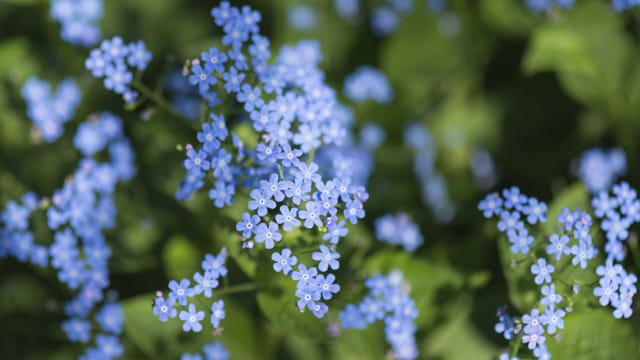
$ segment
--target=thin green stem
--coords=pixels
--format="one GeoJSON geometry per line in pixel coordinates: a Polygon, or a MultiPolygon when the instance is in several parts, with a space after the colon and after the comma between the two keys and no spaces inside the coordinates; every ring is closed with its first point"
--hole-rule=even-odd
{"type": "Polygon", "coordinates": [[[240,284],[220,289],[220,290],[214,292],[214,295],[219,296],[232,294],[236,293],[247,292],[257,290],[257,285],[254,283],[243,283],[245,284],[240,284]]]}
{"type": "Polygon", "coordinates": [[[176,111],[171,105],[171,104],[158,94],[136,79],[131,82],[132,87],[136,90],[140,92],[143,96],[152,101],[160,108],[166,112],[179,119],[184,120],[183,116],[176,111]]]}

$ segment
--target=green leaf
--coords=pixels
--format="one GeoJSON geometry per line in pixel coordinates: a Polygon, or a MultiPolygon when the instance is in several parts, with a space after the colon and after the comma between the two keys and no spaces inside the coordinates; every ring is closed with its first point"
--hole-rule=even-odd
{"type": "Polygon", "coordinates": [[[482,332],[475,328],[470,317],[472,301],[466,299],[456,304],[455,311],[451,311],[451,316],[447,317],[447,321],[431,331],[428,338],[423,343],[421,347],[421,354],[427,358],[439,358],[451,360],[482,359],[492,359],[498,352],[497,347],[485,339],[482,332]]]}
{"type": "MultiPolygon", "coordinates": [[[[385,41],[380,62],[380,66],[397,91],[397,100],[415,113],[425,108],[429,101],[433,101],[435,95],[454,87],[466,87],[476,80],[475,70],[484,64],[491,48],[490,39],[479,35],[471,18],[460,15],[458,19],[461,23],[461,32],[454,37],[448,36],[440,29],[438,17],[423,11],[416,11],[406,15],[396,32],[385,41]]],[[[396,122],[396,117],[391,117],[396,122]]]]}
{"type": "Polygon", "coordinates": [[[177,335],[182,331],[180,321],[170,321],[163,323],[152,313],[152,304],[155,297],[153,294],[149,294],[128,299],[122,302],[124,311],[124,329],[126,338],[133,343],[150,358],[158,358],[162,357],[171,358],[176,357],[176,347],[177,335]]]}
{"type": "Polygon", "coordinates": [[[163,260],[166,273],[169,278],[174,279],[189,278],[200,269],[200,264],[202,256],[195,246],[185,237],[181,235],[173,235],[168,241],[163,250],[163,260]]]}
{"type": "MultiPolygon", "coordinates": [[[[498,240],[498,245],[500,253],[500,258],[503,272],[507,285],[510,303],[521,312],[527,312],[539,301],[539,290],[535,284],[529,270],[534,261],[535,255],[529,254],[530,256],[521,254],[515,255],[510,250],[510,244],[505,236],[500,236],[498,240]]],[[[541,241],[538,237],[534,241],[541,241]]]]}
{"type": "Polygon", "coordinates": [[[13,312],[35,313],[44,311],[46,302],[48,297],[46,288],[38,282],[36,278],[26,273],[15,273],[4,277],[0,283],[0,313],[5,314],[9,314],[13,312]]]}
{"type": "Polygon", "coordinates": [[[558,13],[555,21],[541,27],[534,32],[523,63],[524,68],[529,74],[545,71],[553,71],[557,72],[563,86],[574,98],[588,106],[593,106],[605,110],[614,118],[623,116],[627,110],[625,97],[620,94],[626,94],[625,85],[631,65],[636,63],[631,40],[624,30],[621,17],[609,14],[607,6],[604,2],[579,2],[574,10],[566,13],[558,13]]]}
{"type": "Polygon", "coordinates": [[[348,329],[343,330],[333,343],[331,348],[332,354],[331,358],[338,359],[370,360],[377,359],[384,359],[389,347],[384,338],[382,323],[377,322],[362,330],[348,329]]]}
{"type": "Polygon", "coordinates": [[[618,359],[636,359],[640,351],[640,345],[637,325],[633,326],[631,321],[625,320],[617,320],[613,317],[611,308],[607,309],[591,309],[587,312],[580,312],[570,313],[564,318],[565,329],[561,331],[561,340],[557,341],[552,338],[546,340],[546,344],[554,359],[579,359],[583,360],[618,359]]]}
{"type": "Polygon", "coordinates": [[[311,311],[306,310],[301,313],[297,308],[296,303],[297,299],[295,296],[296,286],[295,282],[288,278],[285,278],[280,281],[280,286],[275,291],[260,291],[257,295],[257,302],[262,312],[269,320],[272,326],[276,327],[283,332],[289,332],[297,334],[305,338],[318,340],[327,339],[328,335],[323,321],[316,318],[311,311]]]}
{"type": "Polygon", "coordinates": [[[511,0],[484,0],[477,3],[480,5],[480,14],[491,27],[500,32],[518,35],[526,35],[535,24],[535,15],[519,2],[511,0]]]}

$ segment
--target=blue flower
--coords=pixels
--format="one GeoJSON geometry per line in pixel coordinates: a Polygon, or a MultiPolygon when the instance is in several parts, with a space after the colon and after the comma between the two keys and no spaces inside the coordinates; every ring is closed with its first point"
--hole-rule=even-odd
{"type": "Polygon", "coordinates": [[[497,225],[498,230],[502,232],[506,232],[510,230],[518,230],[524,228],[524,223],[518,219],[520,219],[520,212],[513,212],[503,211],[500,215],[501,218],[497,225]]]}
{"type": "Polygon", "coordinates": [[[574,266],[580,264],[581,269],[585,269],[587,266],[587,261],[591,259],[596,256],[593,246],[581,241],[579,245],[573,245],[571,248],[571,252],[574,256],[572,263],[574,266]]]}
{"type": "Polygon", "coordinates": [[[197,295],[203,293],[205,297],[209,298],[212,297],[212,289],[217,288],[219,284],[218,280],[214,278],[211,272],[205,272],[203,275],[198,272],[194,274],[194,279],[197,284],[193,289],[194,295],[197,295]]]}
{"type": "Polygon", "coordinates": [[[534,240],[533,236],[529,235],[528,230],[524,228],[521,228],[517,230],[511,229],[507,230],[507,236],[508,240],[511,244],[510,251],[515,254],[519,253],[526,254],[530,251],[530,246],[533,244],[534,240]]]}
{"type": "MultiPolygon", "coordinates": [[[[117,337],[100,334],[98,334],[95,341],[98,348],[100,352],[104,355],[106,359],[112,359],[117,358],[122,356],[124,352],[124,348],[117,337]]],[[[95,358],[99,359],[101,356],[88,356],[88,359],[95,358]]]]}
{"type": "Polygon", "coordinates": [[[320,251],[312,253],[312,259],[319,262],[318,269],[323,272],[327,271],[329,267],[334,270],[337,270],[339,267],[339,260],[340,256],[337,252],[331,251],[328,247],[324,245],[320,245],[320,251]]]}
{"type": "Polygon", "coordinates": [[[211,75],[200,66],[199,62],[196,62],[192,65],[191,70],[192,74],[188,78],[189,83],[193,85],[197,85],[200,92],[205,92],[209,90],[210,86],[215,85],[217,81],[216,77],[211,75]]]}
{"type": "Polygon", "coordinates": [[[614,280],[603,278],[599,279],[599,286],[595,287],[592,293],[599,298],[599,302],[601,306],[607,306],[611,302],[618,297],[618,293],[616,292],[618,289],[618,285],[617,278],[614,280]]]}
{"type": "Polygon", "coordinates": [[[277,214],[275,218],[276,222],[277,223],[282,225],[285,231],[291,231],[293,227],[299,227],[301,223],[296,216],[298,212],[298,208],[293,208],[289,209],[289,207],[283,204],[280,208],[280,214],[277,214]]]}
{"type": "Polygon", "coordinates": [[[532,274],[536,275],[534,281],[537,285],[541,285],[544,282],[551,283],[551,275],[555,269],[553,265],[547,264],[545,258],[539,258],[535,264],[532,264],[530,269],[532,274]]]}
{"type": "Polygon", "coordinates": [[[189,312],[182,310],[179,315],[180,320],[184,321],[182,328],[185,332],[193,331],[194,332],[199,332],[202,330],[202,326],[200,323],[205,317],[204,311],[197,311],[194,304],[189,304],[188,311],[189,312]]]}
{"type": "Polygon", "coordinates": [[[210,254],[206,254],[204,259],[201,264],[203,270],[211,273],[212,277],[216,279],[227,274],[228,270],[225,266],[226,256],[226,250],[223,248],[217,256],[210,254]]]}
{"type": "Polygon", "coordinates": [[[613,212],[608,214],[601,224],[602,230],[606,232],[607,239],[611,241],[620,240],[626,240],[629,235],[628,230],[631,225],[631,220],[627,218],[621,218],[618,213],[613,212]]]}
{"type": "Polygon", "coordinates": [[[211,47],[208,51],[201,54],[201,58],[204,64],[205,70],[209,73],[224,73],[224,64],[228,59],[227,55],[218,51],[217,47],[211,47]]]}
{"type": "Polygon", "coordinates": [[[297,287],[304,287],[318,275],[317,269],[314,267],[308,268],[303,264],[298,264],[298,270],[291,273],[292,280],[298,281],[297,287]]]}
{"type": "Polygon", "coordinates": [[[616,149],[606,150],[597,148],[585,151],[581,156],[577,168],[576,174],[585,184],[588,190],[592,193],[597,193],[608,190],[615,180],[626,172],[627,166],[624,152],[620,149],[616,149]]]}
{"type": "Polygon", "coordinates": [[[572,228],[578,219],[579,213],[578,211],[574,212],[572,212],[567,208],[563,208],[557,219],[559,223],[564,223],[565,230],[568,231],[572,228]]]}
{"type": "Polygon", "coordinates": [[[362,203],[358,200],[354,200],[347,204],[347,208],[343,211],[345,216],[352,224],[357,224],[358,220],[364,218],[365,214],[362,203]]]}
{"type": "Polygon", "coordinates": [[[494,327],[495,332],[499,334],[503,334],[504,338],[507,340],[511,340],[515,333],[515,319],[504,312],[504,307],[500,306],[497,311],[498,321],[494,327]]]}
{"type": "Polygon", "coordinates": [[[326,277],[322,275],[318,275],[316,279],[319,287],[320,287],[321,295],[324,300],[328,300],[332,298],[333,294],[339,292],[340,288],[339,284],[334,284],[335,278],[334,274],[328,274],[326,277]]]}
{"type": "Polygon", "coordinates": [[[368,66],[360,66],[354,73],[347,76],[344,86],[344,92],[347,98],[357,103],[361,103],[370,99],[379,103],[389,103],[393,98],[393,91],[384,73],[374,67],[368,66]]]}
{"type": "Polygon", "coordinates": [[[190,146],[187,146],[187,154],[188,158],[184,162],[184,166],[187,170],[192,171],[208,170],[210,167],[210,163],[207,159],[207,154],[202,150],[197,151],[190,146]]]}
{"type": "Polygon", "coordinates": [[[214,201],[214,205],[219,208],[221,208],[232,203],[235,190],[233,186],[221,181],[217,181],[214,188],[210,189],[209,194],[209,198],[214,201]]]}
{"type": "Polygon", "coordinates": [[[299,210],[299,216],[301,220],[304,220],[304,227],[310,229],[315,226],[320,228],[323,224],[320,215],[321,209],[319,205],[314,201],[310,201],[305,204],[306,210],[299,210]]]}
{"type": "Polygon", "coordinates": [[[525,314],[522,318],[522,323],[525,325],[523,330],[525,334],[522,339],[523,343],[528,344],[529,349],[533,350],[536,346],[544,344],[546,338],[542,335],[544,331],[542,327],[542,323],[538,309],[533,309],[530,314],[525,314]]]}
{"type": "Polygon", "coordinates": [[[566,312],[560,309],[554,310],[553,307],[547,307],[545,310],[545,314],[541,316],[541,320],[543,324],[547,326],[547,333],[551,335],[555,334],[557,328],[564,329],[564,321],[563,319],[566,314],[566,312]]]}
{"type": "Polygon", "coordinates": [[[561,235],[560,237],[556,234],[552,234],[549,239],[551,244],[547,245],[546,250],[547,254],[555,256],[555,260],[559,261],[562,255],[568,255],[572,252],[568,245],[569,241],[569,237],[565,235],[561,235]]]}
{"type": "Polygon", "coordinates": [[[359,306],[352,304],[347,304],[344,310],[339,313],[340,321],[343,328],[348,329],[363,329],[366,327],[367,323],[364,316],[360,310],[359,306]]]}
{"type": "Polygon", "coordinates": [[[280,241],[283,235],[278,232],[278,225],[270,221],[268,225],[264,223],[260,223],[256,230],[255,242],[260,243],[265,243],[265,249],[272,249],[274,246],[274,241],[280,241]]]}
{"type": "Polygon", "coordinates": [[[323,235],[323,240],[329,241],[330,243],[334,245],[338,243],[340,238],[344,237],[348,234],[349,230],[345,226],[345,221],[341,219],[337,224],[335,223],[328,227],[328,232],[323,235]]]}
{"type": "Polygon", "coordinates": [[[609,197],[609,195],[606,191],[602,191],[598,193],[598,195],[593,197],[591,204],[594,210],[595,217],[601,218],[608,214],[612,213],[617,206],[617,201],[615,198],[609,197]]]}
{"type": "Polygon", "coordinates": [[[552,307],[561,302],[562,296],[556,293],[554,284],[548,285],[550,286],[544,285],[541,290],[543,297],[540,302],[542,306],[552,307]]]}
{"type": "Polygon", "coordinates": [[[170,281],[168,286],[171,291],[168,298],[178,302],[180,305],[185,306],[187,305],[187,298],[193,296],[193,290],[188,287],[190,283],[188,279],[182,279],[179,283],[174,280],[170,281]]]}
{"type": "Polygon", "coordinates": [[[299,299],[296,304],[299,310],[303,310],[305,307],[312,311],[315,311],[316,301],[320,301],[321,294],[315,282],[307,282],[307,285],[303,287],[298,286],[295,294],[299,299]]]}
{"type": "Polygon", "coordinates": [[[98,23],[103,15],[103,0],[52,0],[50,11],[53,18],[60,22],[61,26],[60,35],[62,39],[74,45],[78,45],[86,47],[93,45],[98,42],[101,36],[100,29],[98,23]]]}
{"type": "Polygon", "coordinates": [[[483,216],[486,218],[489,218],[495,215],[500,215],[502,212],[502,204],[503,202],[501,197],[496,193],[490,193],[481,201],[480,201],[478,205],[478,209],[483,212],[483,216]]]}
{"type": "Polygon", "coordinates": [[[133,43],[128,44],[128,53],[127,62],[132,66],[136,68],[141,71],[144,71],[152,58],[152,54],[147,50],[145,45],[142,41],[138,41],[133,43]]]}
{"type": "MultiPolygon", "coordinates": [[[[236,229],[238,232],[242,232],[241,235],[244,238],[249,238],[256,231],[256,227],[260,222],[260,218],[256,215],[252,215],[246,212],[242,214],[242,220],[236,224],[236,229]]],[[[289,231],[286,226],[284,230],[289,231]]],[[[276,215],[276,221],[279,223],[276,215]]],[[[283,207],[287,207],[284,204],[283,207]]]]}
{"type": "Polygon", "coordinates": [[[203,351],[207,360],[227,360],[229,357],[229,353],[224,347],[221,343],[216,341],[216,342],[203,346],[203,351]]]}
{"type": "Polygon", "coordinates": [[[525,195],[521,194],[520,190],[517,186],[513,186],[508,189],[504,189],[502,193],[504,199],[504,205],[506,209],[514,209],[520,211],[522,207],[526,205],[528,199],[525,195]]]}
{"type": "Polygon", "coordinates": [[[296,265],[298,259],[294,256],[291,256],[291,250],[287,248],[284,248],[281,253],[275,252],[272,254],[271,258],[274,262],[273,267],[274,271],[278,272],[282,272],[287,276],[292,269],[292,266],[296,265]]]}
{"type": "Polygon", "coordinates": [[[261,97],[261,91],[259,87],[252,87],[248,84],[244,84],[241,89],[237,96],[237,101],[244,104],[245,111],[250,112],[255,108],[260,108],[264,103],[261,97]]]}
{"type": "Polygon", "coordinates": [[[243,84],[245,74],[237,71],[235,67],[231,66],[228,71],[223,73],[222,77],[225,82],[224,89],[229,93],[237,93],[240,91],[240,87],[245,84],[243,84]]]}
{"type": "Polygon", "coordinates": [[[631,308],[632,303],[632,299],[630,297],[626,297],[615,297],[610,300],[615,309],[613,315],[616,319],[625,318],[629,318],[633,312],[631,308]]]}
{"type": "Polygon", "coordinates": [[[90,322],[82,319],[76,318],[71,319],[67,320],[62,323],[62,328],[66,334],[68,339],[72,342],[80,342],[84,343],[88,342],[90,338],[91,326],[90,322]]]}
{"type": "Polygon", "coordinates": [[[527,220],[529,224],[535,224],[539,222],[542,223],[546,222],[546,218],[547,206],[544,202],[541,202],[536,199],[532,197],[528,199],[528,204],[522,207],[522,211],[523,215],[527,216],[527,220]]]}
{"type": "Polygon", "coordinates": [[[251,191],[250,195],[252,199],[248,204],[249,210],[257,210],[257,214],[260,216],[265,216],[269,209],[273,209],[276,207],[276,203],[272,200],[270,198],[265,192],[255,189],[251,191]]]}
{"type": "Polygon", "coordinates": [[[118,334],[122,333],[123,322],[124,320],[122,306],[116,303],[107,303],[96,313],[95,318],[98,323],[103,331],[112,333],[113,334],[118,334]]]}
{"type": "Polygon", "coordinates": [[[211,323],[214,328],[218,328],[221,320],[225,318],[224,301],[222,300],[218,300],[213,303],[211,307],[211,323]]]}

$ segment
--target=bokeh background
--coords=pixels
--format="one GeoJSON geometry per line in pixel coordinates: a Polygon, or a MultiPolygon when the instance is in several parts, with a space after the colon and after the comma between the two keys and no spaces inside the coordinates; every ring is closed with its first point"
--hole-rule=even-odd
{"type": "MultiPolygon", "coordinates": [[[[625,178],[632,186],[640,184],[640,168],[637,164],[640,104],[640,12],[613,12],[608,1],[580,0],[574,9],[533,12],[520,0],[414,1],[412,10],[398,16],[396,29],[384,35],[377,31],[371,15],[383,1],[361,1],[359,13],[352,17],[340,16],[333,1],[244,1],[262,13],[261,31],[271,39],[273,50],[301,39],[315,39],[320,42],[327,81],[341,93],[345,78],[363,64],[379,68],[388,78],[395,95],[389,104],[353,104],[341,97],[355,111],[356,129],[372,122],[384,128],[385,140],[375,152],[373,170],[368,183],[367,217],[345,244],[345,257],[364,256],[360,269],[345,268],[338,274],[345,284],[341,295],[332,304],[337,310],[362,289],[348,284],[362,279],[369,269],[401,268],[412,285],[412,295],[420,310],[417,338],[423,359],[490,359],[508,345],[494,330],[497,305],[510,304],[517,311],[528,311],[513,282],[506,279],[496,226],[483,218],[476,205],[486,193],[515,184],[526,193],[552,204],[553,198],[587,197],[575,174],[576,159],[589,147],[623,148],[629,166],[625,178]],[[405,127],[416,122],[426,127],[431,135],[433,166],[445,185],[433,190],[450,202],[445,213],[428,202],[416,171],[414,151],[404,142],[405,127]],[[373,239],[373,221],[386,213],[406,212],[420,227],[426,243],[411,255],[381,244],[373,239]]],[[[162,324],[151,312],[151,300],[170,280],[194,273],[204,253],[237,244],[232,215],[240,209],[217,210],[203,193],[188,202],[177,202],[173,196],[183,172],[184,153],[176,148],[195,140],[194,124],[159,111],[150,102],[144,111],[127,111],[118,95],[107,92],[83,67],[88,51],[60,40],[60,25],[50,16],[48,0],[0,0],[0,205],[30,190],[45,195],[60,187],[81,158],[71,146],[75,126],[96,110],[109,110],[122,116],[136,155],[137,176],[117,190],[118,226],[107,235],[113,253],[110,263],[112,297],[120,300],[125,307],[124,359],[175,359],[184,351],[195,351],[212,338],[212,333],[184,334],[177,324],[162,324]],[[56,83],[69,76],[78,80],[84,98],[64,136],[54,144],[46,144],[34,136],[19,89],[33,74],[56,83]]],[[[237,359],[383,359],[386,353],[381,324],[360,332],[349,330],[334,339],[325,334],[329,322],[298,316],[291,297],[248,294],[226,296],[228,311],[221,340],[237,359]]],[[[105,37],[120,35],[127,41],[143,39],[154,58],[142,81],[156,87],[221,36],[208,14],[215,1],[187,0],[105,0],[104,16],[99,23],[105,37]]],[[[0,262],[0,359],[71,359],[81,352],[82,346],[68,343],[59,325],[64,317],[60,306],[70,295],[51,272],[4,258],[0,262]]],[[[615,323],[608,312],[596,310],[568,321],[563,341],[549,347],[562,359],[637,359],[638,317],[615,323]]],[[[38,241],[46,244],[51,241],[43,216],[33,219],[38,241]]],[[[230,260],[230,284],[249,280],[242,266],[230,260]]]]}

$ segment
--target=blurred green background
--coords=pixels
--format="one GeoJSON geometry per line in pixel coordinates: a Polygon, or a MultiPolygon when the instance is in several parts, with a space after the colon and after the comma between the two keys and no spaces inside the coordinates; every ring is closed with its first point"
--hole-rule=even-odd
{"type": "MultiPolygon", "coordinates": [[[[381,323],[362,331],[346,330],[335,340],[326,335],[326,327],[337,319],[337,310],[362,295],[361,279],[375,271],[401,268],[412,285],[411,295],[420,310],[418,340],[422,359],[489,359],[508,345],[493,330],[496,306],[512,302],[515,311],[528,312],[514,282],[504,278],[495,224],[483,220],[476,203],[490,190],[516,184],[526,193],[548,202],[554,198],[586,204],[587,196],[569,167],[585,148],[622,146],[629,164],[628,181],[637,188],[640,183],[640,169],[637,165],[640,104],[639,12],[612,13],[606,1],[583,0],[572,10],[532,14],[520,0],[449,1],[444,13],[428,12],[423,1],[415,1],[415,10],[402,18],[396,31],[387,37],[374,36],[366,13],[379,2],[363,1],[363,15],[350,22],[337,16],[332,1],[245,1],[262,13],[261,31],[271,39],[273,50],[302,38],[320,41],[327,81],[340,91],[345,77],[363,63],[382,69],[395,90],[395,100],[386,106],[370,103],[354,106],[358,126],[372,121],[386,130],[386,141],[376,153],[365,223],[352,231],[342,250],[347,260],[357,251],[366,255],[356,268],[343,267],[337,276],[344,289],[330,305],[333,310],[324,321],[296,312],[288,282],[282,292],[265,291],[225,297],[228,309],[221,340],[235,359],[383,359],[386,353],[381,323]],[[421,200],[419,183],[413,169],[413,154],[403,141],[404,127],[414,120],[428,127],[436,144],[436,167],[443,175],[458,212],[450,223],[440,224],[421,200]],[[413,256],[376,242],[372,237],[373,221],[382,214],[406,211],[420,226],[426,242],[413,256]],[[476,182],[468,164],[472,156],[479,149],[488,149],[496,165],[498,182],[489,190],[476,182]],[[317,27],[308,31],[295,30],[287,21],[288,9],[301,2],[316,9],[317,27]]],[[[240,255],[233,225],[242,205],[219,211],[203,193],[186,203],[177,202],[172,196],[182,175],[183,154],[175,146],[195,141],[193,126],[148,105],[143,113],[124,110],[120,97],[107,91],[83,69],[88,51],[60,41],[58,24],[50,17],[47,0],[0,0],[0,205],[31,189],[42,195],[51,194],[73,170],[81,156],[70,146],[75,127],[93,111],[110,110],[124,117],[126,131],[137,154],[137,177],[117,190],[118,227],[107,235],[113,254],[110,262],[112,293],[125,305],[125,358],[173,359],[214,339],[211,333],[183,334],[177,321],[163,325],[151,314],[152,295],[173,279],[193,274],[205,252],[217,252],[224,244],[231,248],[229,283],[248,281],[270,265],[258,256],[240,255]],[[84,100],[62,138],[54,144],[41,143],[31,135],[31,125],[18,90],[28,77],[36,75],[56,84],[70,75],[80,82],[84,100]]],[[[60,307],[71,293],[58,283],[52,271],[33,268],[11,259],[0,260],[0,359],[70,359],[82,351],[82,346],[68,344],[58,324],[65,318],[60,307]]],[[[220,34],[208,14],[215,1],[175,0],[109,0],[100,26],[106,38],[119,34],[126,41],[142,39],[154,56],[143,82],[154,88],[167,74],[212,45],[220,34]]],[[[562,359],[635,359],[638,355],[638,319],[614,322],[608,310],[595,310],[568,316],[562,343],[549,338],[550,349],[562,359]]],[[[51,240],[42,217],[34,220],[39,243],[49,244],[51,240]]],[[[268,285],[281,280],[274,274],[257,276],[268,285]]]]}

